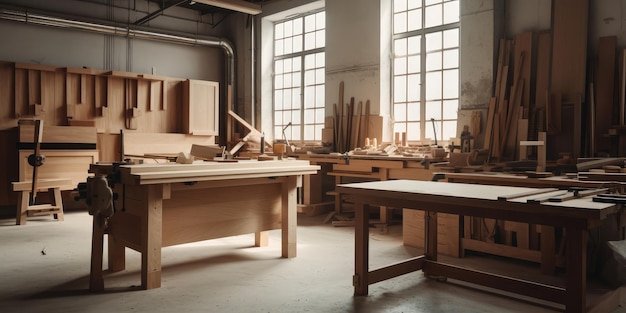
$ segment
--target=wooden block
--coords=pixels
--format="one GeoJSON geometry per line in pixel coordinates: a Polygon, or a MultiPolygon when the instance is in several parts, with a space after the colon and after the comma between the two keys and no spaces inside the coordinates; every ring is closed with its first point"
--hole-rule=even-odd
{"type": "Polygon", "coordinates": [[[191,150],[190,154],[195,157],[198,158],[209,160],[211,160],[219,154],[221,154],[223,150],[219,146],[215,145],[204,145],[192,144],[191,146],[191,150]]]}

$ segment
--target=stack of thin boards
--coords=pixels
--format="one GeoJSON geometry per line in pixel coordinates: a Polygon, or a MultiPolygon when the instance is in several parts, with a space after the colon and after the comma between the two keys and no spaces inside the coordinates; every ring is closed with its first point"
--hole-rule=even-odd
{"type": "Polygon", "coordinates": [[[538,33],[526,32],[515,35],[513,40],[502,39],[499,44],[495,86],[493,96],[490,101],[484,147],[490,150],[490,160],[499,162],[534,158],[535,151],[519,146],[520,141],[537,139],[538,132],[545,131],[549,134],[548,146],[553,145],[553,149],[548,149],[551,158],[563,152],[569,153],[574,158],[579,156],[580,150],[582,101],[585,91],[587,35],[589,0],[553,0],[552,31],[538,33]]]}

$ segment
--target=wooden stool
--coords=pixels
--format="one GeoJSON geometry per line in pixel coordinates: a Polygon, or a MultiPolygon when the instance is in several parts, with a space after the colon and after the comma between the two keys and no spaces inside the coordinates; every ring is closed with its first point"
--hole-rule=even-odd
{"type": "Polygon", "coordinates": [[[36,216],[54,214],[54,218],[59,221],[63,221],[63,207],[61,193],[61,187],[72,187],[72,179],[39,179],[37,182],[38,191],[48,191],[50,198],[50,204],[39,204],[29,205],[29,201],[31,196],[32,181],[12,182],[13,190],[20,193],[18,199],[16,217],[16,225],[22,225],[26,224],[26,216],[36,216]]]}

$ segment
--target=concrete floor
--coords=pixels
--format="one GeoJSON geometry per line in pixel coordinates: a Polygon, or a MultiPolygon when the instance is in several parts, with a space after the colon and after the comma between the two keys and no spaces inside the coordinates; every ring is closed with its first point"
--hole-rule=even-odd
{"type": "MultiPolygon", "coordinates": [[[[253,235],[244,235],[166,248],[162,250],[163,264],[161,289],[139,290],[135,287],[140,285],[140,255],[128,249],[126,271],[105,275],[105,291],[101,293],[88,292],[91,234],[91,217],[85,212],[66,212],[64,222],[57,222],[48,217],[30,218],[25,226],[14,226],[15,219],[0,219],[0,309],[4,312],[156,312],[402,312],[559,312],[553,308],[467,287],[450,281],[444,283],[426,278],[419,272],[371,285],[368,297],[354,297],[352,285],[353,266],[353,227],[335,227],[323,223],[324,216],[310,217],[298,215],[298,257],[291,259],[280,259],[280,231],[271,231],[269,247],[253,248],[253,235]]],[[[401,225],[391,226],[388,234],[371,233],[371,266],[374,267],[403,259],[418,252],[401,244],[401,225]]]]}

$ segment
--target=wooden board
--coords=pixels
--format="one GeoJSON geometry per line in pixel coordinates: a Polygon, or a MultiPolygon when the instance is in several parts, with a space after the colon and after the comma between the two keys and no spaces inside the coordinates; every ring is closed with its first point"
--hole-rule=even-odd
{"type": "Polygon", "coordinates": [[[185,134],[165,133],[155,133],[133,132],[128,131],[123,134],[123,145],[125,155],[129,155],[138,156],[146,154],[177,154],[180,152],[190,153],[193,144],[202,145],[215,145],[215,140],[213,136],[197,136],[185,134]]]}
{"type": "MultiPolygon", "coordinates": [[[[551,78],[551,92],[558,94],[585,94],[587,47],[587,41],[589,6],[589,0],[553,0],[553,12],[552,24],[553,34],[551,78]]],[[[561,110],[560,106],[554,106],[551,110],[550,114],[554,116],[553,121],[560,121],[561,115],[561,110]]],[[[560,124],[554,124],[556,132],[561,132],[560,124]]]]}
{"type": "MultiPolygon", "coordinates": [[[[96,131],[95,127],[75,126],[50,126],[46,125],[43,132],[43,139],[42,143],[81,143],[94,144],[97,142],[96,131]]],[[[28,120],[24,120],[20,122],[19,133],[19,141],[23,143],[29,143],[33,142],[34,132],[34,125],[28,120]]]]}
{"type": "Polygon", "coordinates": [[[519,67],[516,66],[514,76],[518,79],[522,79],[526,82],[523,87],[521,95],[521,105],[524,109],[529,110],[531,101],[530,97],[531,83],[531,67],[533,63],[532,55],[533,47],[533,32],[525,32],[515,36],[515,40],[514,57],[517,57],[522,54],[524,55],[523,59],[519,67]]]}
{"type": "Polygon", "coordinates": [[[610,142],[607,136],[611,125],[616,125],[619,121],[616,114],[618,112],[616,104],[614,103],[615,77],[616,54],[617,46],[617,36],[609,36],[599,38],[598,53],[597,81],[595,93],[596,97],[595,104],[596,121],[595,126],[595,141],[596,153],[600,151],[609,151],[610,147],[610,142]]]}

